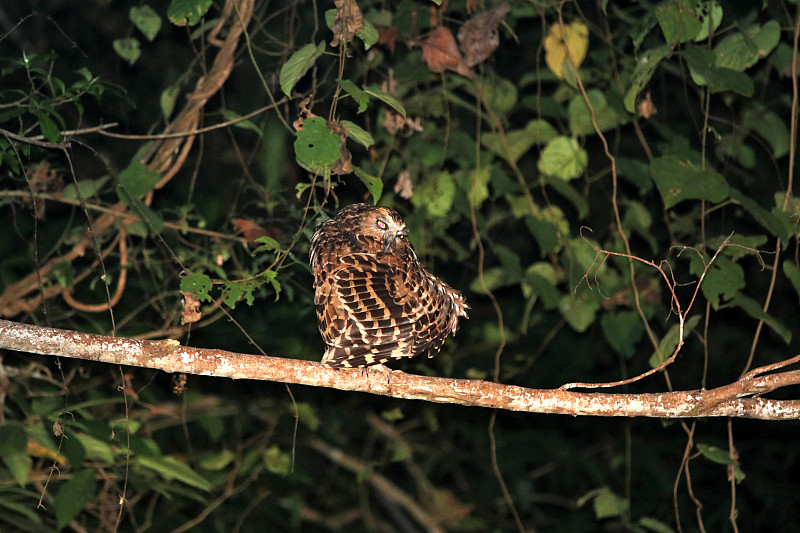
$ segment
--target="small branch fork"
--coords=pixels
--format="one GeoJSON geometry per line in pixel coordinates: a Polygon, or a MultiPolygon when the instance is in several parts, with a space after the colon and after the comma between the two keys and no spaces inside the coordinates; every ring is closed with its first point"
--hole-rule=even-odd
{"type": "Polygon", "coordinates": [[[800,384],[800,370],[769,373],[800,361],[800,356],[753,370],[735,382],[715,389],[643,394],[612,394],[533,389],[484,381],[421,376],[394,371],[388,378],[377,372],[365,373],[361,370],[335,370],[311,361],[233,353],[220,350],[183,347],[172,341],[147,341],[94,335],[0,320],[0,349],[50,355],[208,376],[273,381],[364,392],[398,398],[539,413],[596,416],[654,417],[665,418],[737,417],[767,420],[800,420],[800,400],[774,400],[754,397],[783,387],[800,384]]]}

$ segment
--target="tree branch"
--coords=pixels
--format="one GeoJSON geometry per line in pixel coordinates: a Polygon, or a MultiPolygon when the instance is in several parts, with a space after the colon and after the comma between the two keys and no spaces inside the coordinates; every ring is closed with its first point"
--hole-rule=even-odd
{"type": "Polygon", "coordinates": [[[180,346],[174,341],[149,341],[96,335],[0,320],[0,348],[25,352],[157,369],[169,372],[241,379],[253,379],[357,391],[399,398],[551,414],[675,418],[693,418],[722,416],[774,420],[800,419],[800,400],[776,400],[743,397],[762,394],[787,386],[800,384],[800,370],[768,374],[751,373],[736,382],[714,389],[664,393],[622,394],[585,393],[562,390],[532,389],[477,380],[429,377],[394,371],[388,378],[379,372],[366,372],[362,369],[334,370],[316,362],[180,346]]]}

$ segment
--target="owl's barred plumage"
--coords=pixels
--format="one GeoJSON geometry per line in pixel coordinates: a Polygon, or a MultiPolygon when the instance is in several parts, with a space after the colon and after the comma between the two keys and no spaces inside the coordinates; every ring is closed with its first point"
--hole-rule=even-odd
{"type": "Polygon", "coordinates": [[[364,367],[384,363],[395,358],[412,357],[424,353],[431,357],[439,351],[446,337],[457,332],[459,317],[467,317],[468,306],[462,294],[428,272],[419,261],[407,237],[406,227],[398,213],[392,209],[364,204],[355,204],[342,209],[336,216],[319,226],[311,240],[310,261],[314,275],[315,301],[320,332],[327,346],[322,362],[334,368],[364,367]]]}

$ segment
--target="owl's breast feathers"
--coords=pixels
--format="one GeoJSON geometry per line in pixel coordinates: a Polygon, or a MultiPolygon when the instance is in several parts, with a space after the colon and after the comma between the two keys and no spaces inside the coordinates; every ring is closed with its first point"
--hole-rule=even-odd
{"type": "Polygon", "coordinates": [[[312,239],[310,259],[314,275],[315,301],[321,335],[328,346],[322,361],[332,367],[362,367],[383,363],[394,358],[411,357],[424,353],[431,357],[439,351],[446,337],[457,332],[459,317],[466,317],[468,307],[461,293],[440,280],[424,269],[408,241],[402,241],[384,254],[381,240],[370,235],[358,234],[347,224],[334,218],[320,226],[312,239]]]}

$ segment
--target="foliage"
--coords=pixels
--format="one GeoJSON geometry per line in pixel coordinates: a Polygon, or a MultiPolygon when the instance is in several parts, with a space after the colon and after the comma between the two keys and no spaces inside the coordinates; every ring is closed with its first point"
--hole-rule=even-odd
{"type": "MultiPolygon", "coordinates": [[[[2,6],[3,20],[21,21],[0,38],[0,217],[7,230],[0,237],[0,316],[64,328],[150,338],[173,337],[197,346],[252,352],[251,339],[270,355],[318,360],[323,350],[316,329],[306,250],[314,226],[355,200],[379,202],[402,211],[418,254],[431,269],[467,295],[471,317],[436,359],[410,361],[400,368],[421,374],[492,379],[529,387],[619,380],[640,374],[678,355],[667,368],[619,393],[721,386],[749,369],[797,354],[799,200],[793,197],[793,99],[795,4],[702,1],[503,3],[343,0],[330,4],[165,0],[134,7],[92,0],[43,15],[22,4],[2,6]],[[228,51],[225,40],[252,13],[246,34],[228,51]],[[154,135],[208,127],[194,141],[154,135]],[[231,76],[197,105],[222,70],[231,76]]],[[[550,531],[772,529],[793,521],[798,506],[796,428],[726,420],[676,424],[496,414],[456,407],[280,386],[181,376],[4,353],[0,373],[0,529],[168,530],[194,526],[219,530],[398,530],[403,520],[453,531],[515,530],[517,515],[526,528],[550,531]]]]}

